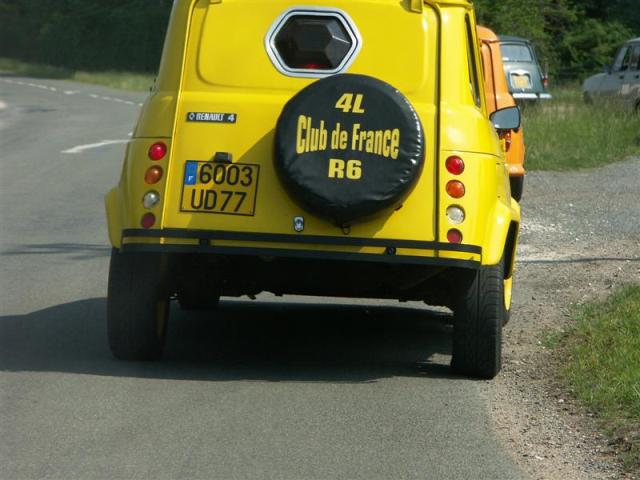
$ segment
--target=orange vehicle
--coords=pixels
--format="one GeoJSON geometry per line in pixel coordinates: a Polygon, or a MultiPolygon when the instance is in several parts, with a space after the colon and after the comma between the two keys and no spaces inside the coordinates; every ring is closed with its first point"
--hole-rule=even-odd
{"type": "MultiPolygon", "coordinates": [[[[516,102],[510,94],[504,72],[499,40],[498,36],[492,31],[486,27],[478,26],[477,31],[480,42],[483,61],[485,92],[489,113],[503,108],[516,106],[516,102]]],[[[519,202],[522,196],[525,171],[524,167],[525,149],[522,127],[515,131],[506,131],[500,134],[504,142],[510,178],[512,197],[519,202]]]]}

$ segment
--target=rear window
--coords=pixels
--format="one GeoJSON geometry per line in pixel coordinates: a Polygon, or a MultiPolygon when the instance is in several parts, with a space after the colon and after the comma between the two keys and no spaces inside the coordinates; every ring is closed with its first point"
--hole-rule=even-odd
{"type": "Polygon", "coordinates": [[[527,45],[517,44],[501,44],[501,50],[504,62],[532,62],[533,58],[530,50],[527,45]]]}

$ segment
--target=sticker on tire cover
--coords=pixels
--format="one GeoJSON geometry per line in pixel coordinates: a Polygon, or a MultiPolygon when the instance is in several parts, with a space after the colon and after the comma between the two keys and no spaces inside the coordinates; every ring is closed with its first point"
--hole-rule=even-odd
{"type": "Polygon", "coordinates": [[[408,100],[394,87],[377,79],[361,75],[344,74],[326,78],[312,84],[301,91],[285,106],[277,124],[275,166],[281,179],[292,196],[308,210],[343,225],[387,208],[398,206],[414,186],[423,168],[425,152],[425,139],[420,119],[408,100]]]}

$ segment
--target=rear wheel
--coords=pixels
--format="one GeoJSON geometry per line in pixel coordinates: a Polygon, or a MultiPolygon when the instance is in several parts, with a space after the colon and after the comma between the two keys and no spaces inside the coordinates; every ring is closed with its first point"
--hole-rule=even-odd
{"type": "Polygon", "coordinates": [[[123,360],[136,360],[140,361],[157,359],[162,355],[169,311],[169,296],[166,284],[166,258],[158,254],[148,253],[121,253],[112,249],[108,288],[107,309],[108,338],[111,351],[116,358],[123,360]]]}
{"type": "Polygon", "coordinates": [[[499,372],[501,368],[502,330],[507,310],[507,299],[505,295],[504,260],[497,265],[480,267],[470,278],[454,309],[454,327],[452,360],[451,364],[453,369],[460,374],[486,379],[494,378],[499,372]]]}

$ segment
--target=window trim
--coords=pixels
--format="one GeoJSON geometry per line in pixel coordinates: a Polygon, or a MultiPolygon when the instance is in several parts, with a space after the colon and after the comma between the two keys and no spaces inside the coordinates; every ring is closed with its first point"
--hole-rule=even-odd
{"type": "Polygon", "coordinates": [[[472,99],[478,108],[482,108],[482,99],[480,87],[480,80],[478,68],[478,59],[476,53],[476,45],[472,27],[470,15],[468,13],[465,17],[466,32],[467,40],[468,68],[469,72],[470,87],[472,99]]]}
{"type": "Polygon", "coordinates": [[[286,10],[277,18],[268,31],[265,38],[265,48],[272,63],[279,72],[291,77],[314,78],[323,78],[343,72],[348,69],[355,60],[361,50],[363,41],[361,36],[354,22],[346,12],[336,8],[314,7],[293,7],[286,10]],[[275,40],[277,35],[289,19],[295,16],[309,16],[328,17],[337,19],[345,29],[350,37],[352,42],[352,47],[348,53],[337,68],[330,70],[314,70],[290,68],[281,57],[275,45],[275,40]]]}

